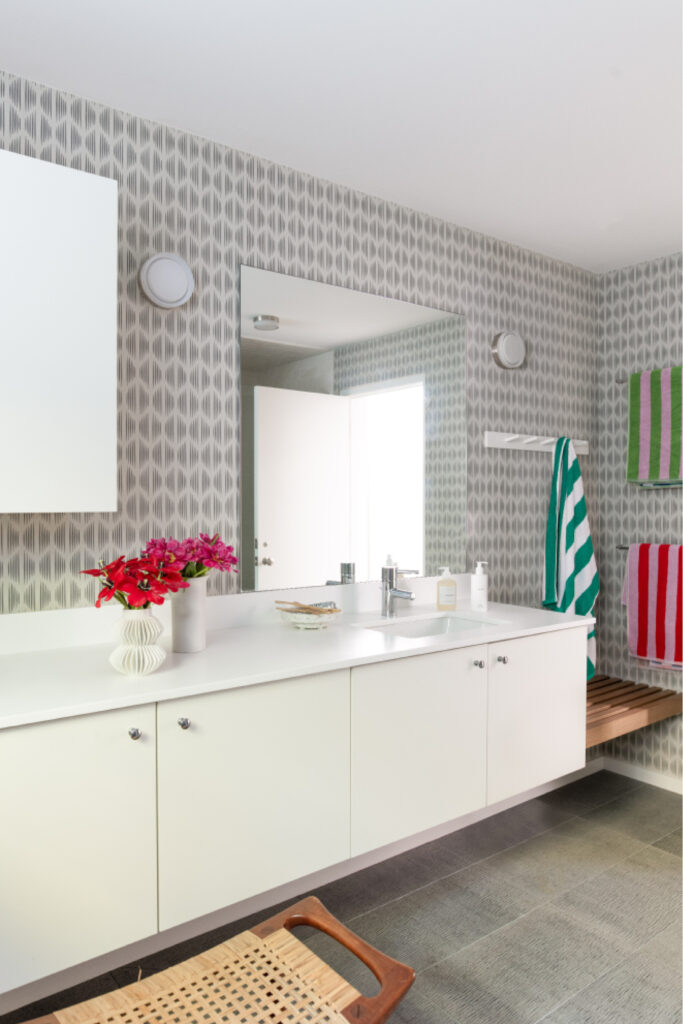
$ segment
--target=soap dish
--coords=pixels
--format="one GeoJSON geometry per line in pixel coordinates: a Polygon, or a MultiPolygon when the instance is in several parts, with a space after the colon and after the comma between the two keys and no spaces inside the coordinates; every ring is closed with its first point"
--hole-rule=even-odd
{"type": "MultiPolygon", "coordinates": [[[[327,628],[335,614],[341,611],[334,602],[321,602],[308,605],[304,605],[297,602],[287,602],[288,607],[279,607],[280,615],[284,622],[298,629],[319,630],[327,628]]],[[[286,602],[275,602],[280,606],[286,602]]]]}

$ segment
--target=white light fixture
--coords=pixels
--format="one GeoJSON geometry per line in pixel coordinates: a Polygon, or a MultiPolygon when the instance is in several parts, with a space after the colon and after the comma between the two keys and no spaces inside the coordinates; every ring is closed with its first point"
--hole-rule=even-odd
{"type": "Polygon", "coordinates": [[[505,369],[517,369],[522,367],[525,361],[526,353],[526,346],[524,341],[518,333],[510,331],[502,331],[495,335],[492,346],[493,357],[498,366],[505,369]]]}
{"type": "Polygon", "coordinates": [[[193,294],[195,284],[191,269],[183,258],[173,253],[161,253],[148,258],[141,267],[139,276],[141,288],[149,300],[155,305],[162,308],[176,308],[186,303],[193,294]]]}
{"type": "Polygon", "coordinates": [[[273,331],[279,329],[279,319],[276,315],[261,314],[253,316],[253,324],[255,329],[263,331],[273,331]]]}

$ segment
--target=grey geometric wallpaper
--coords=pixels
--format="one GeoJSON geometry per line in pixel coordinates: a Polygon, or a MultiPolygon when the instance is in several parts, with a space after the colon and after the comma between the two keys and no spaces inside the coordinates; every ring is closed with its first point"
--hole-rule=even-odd
{"type": "MultiPolygon", "coordinates": [[[[120,508],[117,514],[0,516],[0,609],[6,613],[90,604],[95,589],[77,570],[121,553],[134,553],[151,535],[218,530],[229,540],[238,538],[239,438],[238,350],[240,262],[463,314],[467,318],[468,432],[468,559],[489,558],[492,597],[535,605],[540,599],[543,536],[550,466],[545,454],[486,451],[483,445],[484,429],[568,433],[595,441],[598,282],[593,274],[428,216],[8,74],[0,73],[0,147],[116,178],[120,187],[119,284],[120,403],[119,444],[120,508]],[[136,275],[145,257],[158,250],[176,251],[188,260],[198,284],[194,298],[179,311],[158,311],[141,296],[136,275]],[[530,343],[528,369],[505,373],[489,357],[492,336],[503,327],[519,330],[530,343]]],[[[594,503],[594,473],[589,459],[585,474],[590,512],[594,503]]],[[[214,591],[235,586],[234,576],[212,581],[214,591]]]]}
{"type": "MultiPolygon", "coordinates": [[[[614,585],[613,533],[603,528],[598,506],[598,471],[606,468],[599,444],[601,402],[610,401],[606,361],[618,358],[611,350],[600,360],[600,315],[609,314],[615,353],[620,343],[619,320],[636,325],[636,352],[664,332],[670,342],[676,327],[663,326],[665,315],[656,308],[658,291],[649,280],[613,278],[614,291],[604,297],[601,279],[586,271],[329,182],[0,71],[0,147],[117,179],[119,186],[119,511],[114,514],[0,515],[0,611],[6,613],[91,604],[95,588],[78,570],[122,553],[133,554],[151,536],[217,530],[230,542],[239,537],[239,267],[241,263],[460,313],[467,318],[467,560],[489,559],[491,599],[531,605],[540,604],[544,533],[551,467],[548,454],[484,449],[484,430],[565,434],[589,440],[592,452],[581,460],[590,519],[600,571],[606,546],[608,597],[614,585]],[[194,269],[196,295],[179,311],[152,308],[140,293],[136,275],[144,258],[161,249],[179,252],[194,269]],[[501,371],[489,356],[492,337],[503,328],[518,330],[528,342],[528,365],[520,371],[501,371]],[[643,311],[628,295],[643,292],[643,311]]],[[[636,539],[637,516],[651,515],[642,495],[613,493],[614,509],[636,509],[632,530],[618,527],[618,542],[636,539]]],[[[671,507],[662,505],[652,539],[668,539],[671,507]]],[[[666,262],[667,297],[675,287],[681,264],[666,262]]],[[[607,639],[605,670],[613,671],[617,640],[607,639]]],[[[234,576],[212,580],[213,592],[235,588],[234,576]]],[[[617,614],[607,599],[607,616],[617,614]]]]}
{"type": "MultiPolygon", "coordinates": [[[[337,347],[334,351],[334,391],[338,394],[354,387],[419,375],[424,377],[425,426],[424,471],[425,482],[424,559],[424,575],[436,575],[438,566],[448,565],[453,572],[466,572],[467,455],[466,376],[466,327],[464,318],[449,317],[443,319],[379,337],[337,347]]],[[[400,501],[402,483],[396,480],[396,499],[400,501]]]]}
{"type": "MultiPolygon", "coordinates": [[[[626,637],[626,614],[620,600],[627,554],[616,546],[640,542],[681,543],[683,498],[681,489],[646,490],[625,482],[627,438],[628,385],[615,382],[633,372],[681,364],[682,257],[680,253],[602,276],[602,341],[599,365],[599,443],[601,583],[598,640],[598,662],[603,672],[655,686],[681,690],[681,672],[652,669],[645,663],[628,655],[626,637]]],[[[630,733],[601,747],[600,751],[636,764],[680,776],[683,766],[683,740],[680,716],[630,733]]]]}

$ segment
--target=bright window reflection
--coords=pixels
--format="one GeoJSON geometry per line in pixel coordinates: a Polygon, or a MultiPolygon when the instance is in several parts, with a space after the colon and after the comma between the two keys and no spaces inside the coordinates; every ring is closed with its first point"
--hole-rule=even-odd
{"type": "Polygon", "coordinates": [[[388,554],[403,568],[424,571],[424,385],[422,380],[387,382],[380,388],[350,393],[351,425],[351,474],[350,497],[351,556],[356,565],[356,580],[378,579],[388,554]]]}

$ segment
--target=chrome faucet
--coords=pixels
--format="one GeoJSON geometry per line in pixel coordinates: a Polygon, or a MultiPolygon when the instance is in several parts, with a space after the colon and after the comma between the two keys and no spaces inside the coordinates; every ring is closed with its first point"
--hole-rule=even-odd
{"type": "Polygon", "coordinates": [[[417,570],[400,570],[395,566],[383,566],[381,572],[382,602],[382,609],[381,613],[383,617],[390,617],[395,615],[394,604],[394,599],[399,598],[409,600],[415,600],[415,594],[410,591],[397,589],[397,583],[399,574],[406,574],[408,573],[417,574],[417,570]]]}
{"type": "Polygon", "coordinates": [[[355,563],[351,562],[342,562],[340,565],[340,580],[327,580],[325,585],[343,585],[355,583],[355,563]]]}

